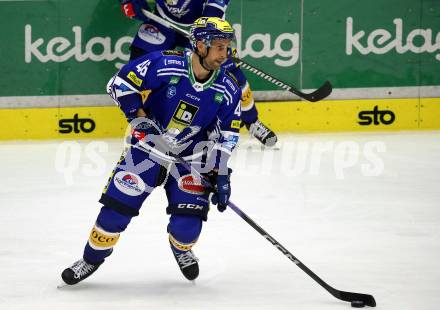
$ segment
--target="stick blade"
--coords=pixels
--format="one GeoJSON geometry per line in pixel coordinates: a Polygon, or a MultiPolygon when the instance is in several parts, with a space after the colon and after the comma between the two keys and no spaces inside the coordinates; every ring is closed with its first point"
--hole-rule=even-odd
{"type": "Polygon", "coordinates": [[[307,100],[311,102],[316,102],[321,100],[325,98],[330,95],[333,89],[331,84],[328,80],[322,86],[313,92],[308,94],[302,93],[301,94],[302,97],[307,100]]]}
{"type": "Polygon", "coordinates": [[[374,307],[376,307],[376,302],[373,296],[368,294],[355,293],[349,292],[340,291],[340,292],[339,296],[335,296],[340,299],[348,302],[357,301],[361,301],[363,302],[365,306],[374,307]]]}

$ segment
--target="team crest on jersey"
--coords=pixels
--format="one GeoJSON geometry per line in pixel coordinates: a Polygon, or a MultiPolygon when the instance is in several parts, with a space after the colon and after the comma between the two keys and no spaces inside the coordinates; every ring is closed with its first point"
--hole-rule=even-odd
{"type": "Polygon", "coordinates": [[[181,99],[174,113],[170,122],[167,127],[167,129],[174,128],[178,129],[180,131],[189,126],[190,126],[195,116],[199,109],[200,108],[196,106],[182,100],[181,99]]]}
{"type": "Polygon", "coordinates": [[[168,87],[167,91],[167,95],[165,95],[169,98],[171,98],[175,96],[176,94],[176,88],[175,86],[171,86],[169,87],[168,87]]]}

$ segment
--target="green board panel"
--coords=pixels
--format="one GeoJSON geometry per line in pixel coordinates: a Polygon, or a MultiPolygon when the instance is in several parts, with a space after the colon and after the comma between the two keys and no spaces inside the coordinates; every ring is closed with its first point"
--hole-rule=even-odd
{"type": "MultiPolygon", "coordinates": [[[[329,2],[325,0],[276,0],[271,2],[256,0],[232,0],[226,15],[237,31],[237,47],[244,60],[279,78],[300,88],[317,88],[328,78],[336,88],[395,87],[440,85],[440,0],[373,0],[364,2],[345,0],[329,2]]],[[[118,1],[101,0],[75,1],[60,0],[56,1],[0,1],[0,68],[2,75],[0,82],[0,96],[42,96],[104,94],[105,85],[120,65],[128,60],[130,40],[139,27],[139,22],[127,19],[120,10],[118,1]]],[[[261,91],[276,89],[273,85],[247,73],[253,89],[261,91]]]]}

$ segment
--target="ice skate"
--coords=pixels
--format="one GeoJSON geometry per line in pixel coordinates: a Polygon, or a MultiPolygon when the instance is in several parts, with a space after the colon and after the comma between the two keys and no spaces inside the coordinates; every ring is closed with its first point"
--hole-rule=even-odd
{"type": "Polygon", "coordinates": [[[87,263],[84,259],[79,259],[81,260],[76,261],[73,265],[67,268],[62,272],[61,276],[64,282],[68,285],[72,285],[76,284],[85,279],[95,272],[98,268],[101,265],[95,265],[87,263]]]}
{"type": "Polygon", "coordinates": [[[192,281],[196,279],[198,277],[199,273],[198,259],[196,258],[194,254],[191,250],[181,253],[177,252],[174,248],[175,247],[171,246],[171,250],[182,273],[188,280],[192,281]]]}
{"type": "Polygon", "coordinates": [[[249,124],[245,124],[246,127],[251,135],[258,139],[262,144],[268,147],[271,147],[275,145],[277,141],[277,137],[275,133],[260,121],[258,119],[254,122],[249,124]]]}

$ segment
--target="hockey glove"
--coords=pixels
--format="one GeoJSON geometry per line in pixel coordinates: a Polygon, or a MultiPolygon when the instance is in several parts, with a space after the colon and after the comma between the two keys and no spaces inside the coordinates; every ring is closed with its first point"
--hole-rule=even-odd
{"type": "Polygon", "coordinates": [[[178,155],[188,147],[193,141],[189,139],[199,132],[200,128],[196,126],[192,126],[185,128],[182,132],[177,135],[164,129],[158,121],[152,118],[144,117],[136,117],[130,123],[132,129],[129,143],[132,145],[140,144],[144,148],[152,149],[153,148],[160,153],[170,155],[178,155]]]}
{"type": "Polygon", "coordinates": [[[120,0],[121,5],[121,9],[125,16],[126,16],[132,19],[134,18],[140,20],[144,22],[148,20],[142,12],[142,9],[150,10],[148,6],[144,0],[120,0]]]}
{"type": "Polygon", "coordinates": [[[228,175],[219,175],[217,171],[212,171],[208,173],[208,177],[213,188],[213,194],[211,198],[211,202],[215,205],[217,205],[217,209],[221,212],[225,211],[229,201],[231,195],[230,176],[232,172],[232,169],[228,168],[228,175]]]}
{"type": "Polygon", "coordinates": [[[195,135],[200,131],[200,126],[190,126],[178,133],[167,131],[163,133],[162,138],[163,153],[171,153],[174,155],[178,155],[186,149],[192,142],[191,138],[195,135]]]}
{"type": "Polygon", "coordinates": [[[131,130],[131,145],[135,144],[139,141],[146,141],[147,136],[151,137],[152,136],[158,136],[162,135],[163,131],[162,127],[156,120],[145,117],[138,117],[130,120],[131,130]]]}

